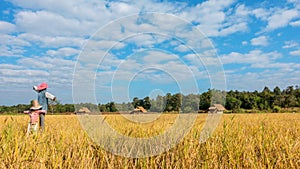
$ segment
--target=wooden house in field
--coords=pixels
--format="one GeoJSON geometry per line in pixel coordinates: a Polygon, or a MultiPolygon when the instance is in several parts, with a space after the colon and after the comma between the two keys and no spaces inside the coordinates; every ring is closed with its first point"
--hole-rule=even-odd
{"type": "Polygon", "coordinates": [[[130,114],[139,113],[145,113],[148,111],[141,106],[136,106],[138,107],[134,109],[130,114]]]}
{"type": "Polygon", "coordinates": [[[89,108],[84,107],[80,108],[76,113],[75,111],[75,114],[80,115],[84,114],[85,115],[86,115],[92,112],[88,109],[89,108]]]}
{"type": "Polygon", "coordinates": [[[219,104],[213,104],[213,106],[209,107],[208,112],[209,113],[215,113],[222,114],[224,110],[225,111],[226,110],[223,105],[219,104]]]}

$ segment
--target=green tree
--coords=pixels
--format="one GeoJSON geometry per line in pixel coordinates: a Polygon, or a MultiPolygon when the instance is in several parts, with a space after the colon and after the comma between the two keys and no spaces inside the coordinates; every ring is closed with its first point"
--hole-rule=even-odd
{"type": "Polygon", "coordinates": [[[156,98],[156,99],[151,100],[151,106],[150,111],[157,112],[163,112],[165,109],[165,103],[166,105],[165,100],[166,99],[162,96],[158,95],[156,98]]]}
{"type": "Polygon", "coordinates": [[[165,112],[169,112],[173,110],[172,97],[171,93],[167,93],[166,96],[166,100],[165,98],[166,102],[165,109],[164,110],[165,112]]]}
{"type": "Polygon", "coordinates": [[[173,95],[171,99],[172,111],[180,111],[182,103],[182,94],[178,93],[174,95],[173,95]]]}
{"type": "Polygon", "coordinates": [[[200,96],[196,94],[190,94],[186,96],[183,96],[182,101],[182,106],[183,110],[181,111],[186,112],[194,112],[199,110],[199,103],[200,99],[199,98],[200,96]]]}
{"type": "Polygon", "coordinates": [[[241,108],[248,109],[256,109],[257,107],[256,98],[254,97],[258,97],[250,92],[241,92],[243,93],[239,93],[241,94],[240,99],[242,103],[241,106],[241,108]]]}
{"type": "Polygon", "coordinates": [[[118,110],[116,107],[115,103],[114,102],[110,102],[109,104],[108,102],[109,111],[112,112],[117,112],[118,110]]]}
{"type": "Polygon", "coordinates": [[[283,91],[285,99],[284,102],[283,107],[294,107],[298,105],[298,103],[297,105],[298,101],[296,97],[296,93],[293,86],[289,86],[283,91]]]}
{"type": "Polygon", "coordinates": [[[259,103],[259,108],[262,110],[266,110],[270,109],[273,102],[274,98],[273,94],[267,86],[266,85],[260,95],[261,99],[262,97],[262,102],[259,103]]]}
{"type": "Polygon", "coordinates": [[[209,88],[209,91],[205,92],[200,95],[199,108],[201,110],[207,110],[211,105],[211,91],[209,88]]]}
{"type": "Polygon", "coordinates": [[[279,87],[277,85],[273,90],[273,92],[276,96],[281,95],[281,91],[279,87]]]}
{"type": "Polygon", "coordinates": [[[148,110],[152,107],[151,106],[150,98],[148,96],[143,99],[143,103],[142,107],[143,107],[147,110],[148,110]]]}
{"type": "Polygon", "coordinates": [[[136,107],[139,106],[139,98],[138,97],[134,97],[133,99],[132,106],[133,104],[134,108],[138,108],[136,107]]]}
{"type": "Polygon", "coordinates": [[[100,112],[108,112],[108,111],[105,104],[100,104],[99,107],[100,112]]]}
{"type": "Polygon", "coordinates": [[[228,96],[226,100],[225,108],[229,110],[232,110],[234,113],[239,111],[240,107],[242,103],[242,102],[236,98],[229,96],[228,96]]]}

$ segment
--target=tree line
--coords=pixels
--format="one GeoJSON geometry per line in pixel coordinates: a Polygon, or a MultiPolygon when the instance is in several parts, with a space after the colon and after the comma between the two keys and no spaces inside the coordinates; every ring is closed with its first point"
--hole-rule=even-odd
{"type": "MultiPolygon", "coordinates": [[[[192,94],[184,95],[180,93],[172,94],[168,93],[164,96],[159,95],[155,98],[151,99],[148,96],[144,98],[139,98],[137,97],[133,98],[132,102],[122,103],[109,102],[104,104],[100,104],[96,105],[91,103],[69,104],[62,104],[58,101],[54,102],[50,101],[49,106],[48,113],[59,113],[74,112],[81,107],[86,107],[92,111],[110,112],[127,111],[131,111],[138,106],[142,106],[147,110],[153,112],[170,112],[179,111],[185,113],[199,111],[205,112],[213,103],[219,103],[225,106],[228,112],[232,112],[235,113],[250,110],[266,111],[279,112],[283,108],[300,107],[300,86],[289,86],[283,90],[278,87],[276,87],[272,90],[266,87],[261,91],[243,91],[231,90],[226,92],[213,89],[208,89],[208,91],[198,94],[192,94]]],[[[19,104],[12,106],[0,106],[0,113],[5,113],[10,114],[21,113],[25,110],[29,110],[31,104],[19,104]]]]}
{"type": "Polygon", "coordinates": [[[288,86],[287,88],[282,90],[278,87],[276,87],[272,90],[271,91],[268,87],[264,87],[264,89],[260,92],[256,91],[252,92],[247,92],[231,91],[227,92],[226,99],[226,103],[225,108],[234,112],[238,112],[240,109],[257,110],[264,110],[276,112],[279,112],[281,108],[285,108],[300,107],[300,90],[299,86],[288,86]]]}

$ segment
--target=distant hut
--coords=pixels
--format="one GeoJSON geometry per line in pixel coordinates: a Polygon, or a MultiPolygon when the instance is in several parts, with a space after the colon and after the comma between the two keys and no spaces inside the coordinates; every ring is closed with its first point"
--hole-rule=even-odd
{"type": "Polygon", "coordinates": [[[138,106],[129,114],[140,113],[145,113],[148,111],[141,106],[138,106]]]}
{"type": "Polygon", "coordinates": [[[213,104],[213,106],[209,107],[208,112],[211,113],[215,113],[222,114],[224,110],[225,111],[226,110],[223,105],[219,104],[213,104]]]}
{"type": "Polygon", "coordinates": [[[86,107],[83,107],[79,109],[78,112],[74,113],[77,114],[88,114],[92,112],[86,107]]]}

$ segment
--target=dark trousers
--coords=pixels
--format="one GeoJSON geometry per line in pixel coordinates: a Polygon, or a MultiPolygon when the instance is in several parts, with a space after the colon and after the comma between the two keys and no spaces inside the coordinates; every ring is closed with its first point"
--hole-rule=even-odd
{"type": "Polygon", "coordinates": [[[43,113],[39,114],[39,126],[42,131],[44,130],[45,126],[44,119],[45,121],[45,115],[46,114],[43,113]]]}

